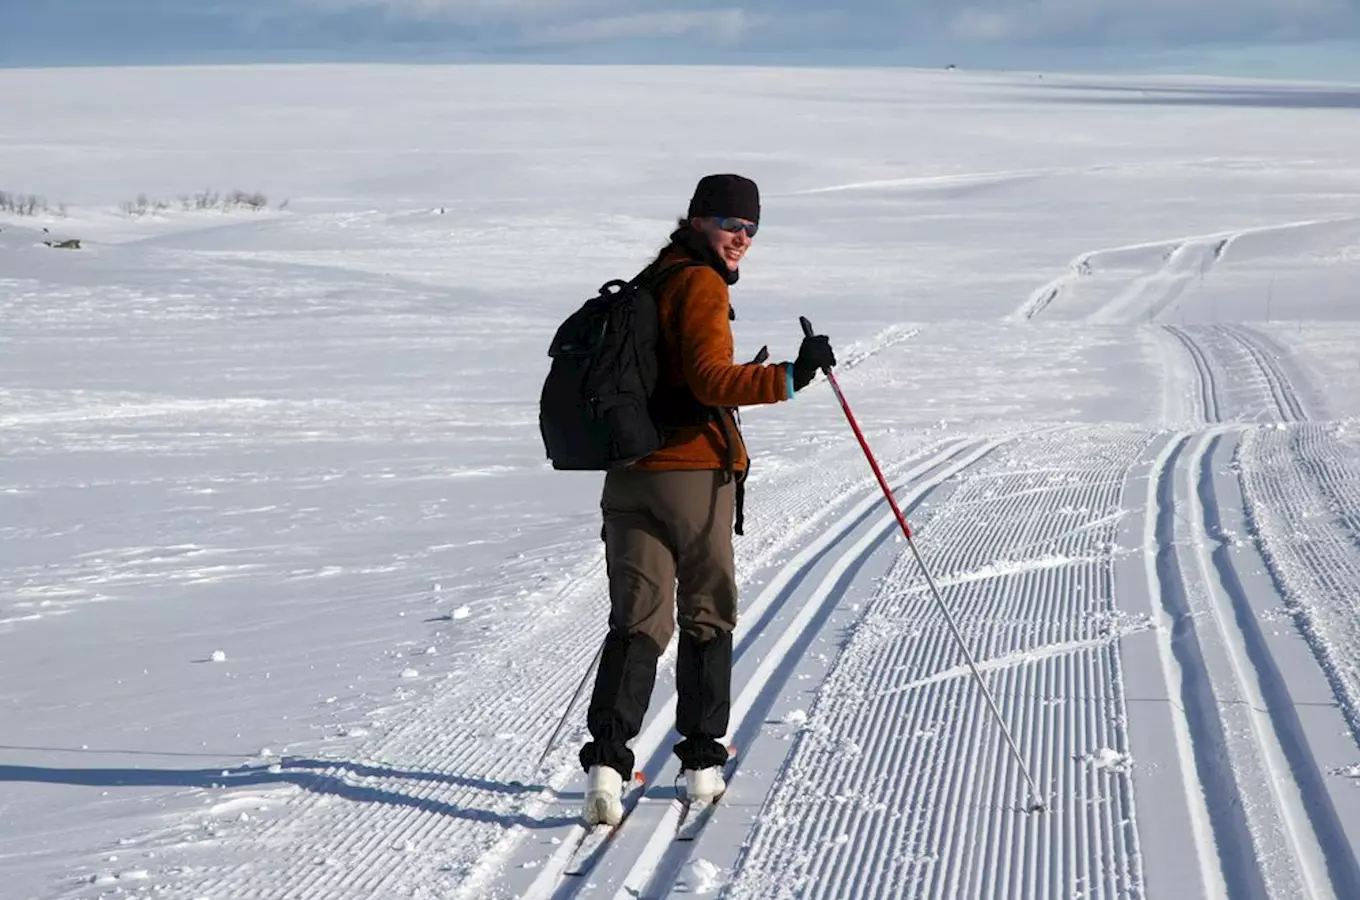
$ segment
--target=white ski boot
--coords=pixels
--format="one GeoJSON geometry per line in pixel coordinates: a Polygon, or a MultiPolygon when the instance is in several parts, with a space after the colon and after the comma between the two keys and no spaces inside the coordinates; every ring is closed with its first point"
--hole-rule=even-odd
{"type": "Polygon", "coordinates": [[[722,767],[714,766],[706,768],[685,770],[686,788],[687,798],[692,802],[713,802],[724,793],[726,787],[722,772],[722,767]]]}
{"type": "Polygon", "coordinates": [[[613,768],[605,765],[596,765],[589,768],[584,817],[586,824],[591,827],[600,824],[615,826],[621,822],[624,812],[622,802],[622,775],[613,768]]]}

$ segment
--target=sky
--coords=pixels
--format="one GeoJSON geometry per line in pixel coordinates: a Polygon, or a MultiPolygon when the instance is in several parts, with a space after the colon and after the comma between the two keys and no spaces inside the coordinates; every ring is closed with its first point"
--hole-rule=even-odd
{"type": "Polygon", "coordinates": [[[800,64],[941,65],[952,63],[967,67],[1195,71],[1360,80],[1360,0],[847,0],[831,9],[820,0],[0,0],[0,66],[356,59],[800,64]]]}

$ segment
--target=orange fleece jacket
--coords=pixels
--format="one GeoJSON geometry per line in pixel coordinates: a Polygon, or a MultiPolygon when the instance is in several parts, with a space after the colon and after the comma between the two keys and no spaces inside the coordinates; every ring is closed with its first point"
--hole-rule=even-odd
{"type": "MultiPolygon", "coordinates": [[[[686,267],[665,280],[657,298],[666,363],[661,375],[662,384],[672,386],[687,385],[701,404],[719,408],[728,421],[728,430],[738,444],[733,455],[735,470],[744,472],[750,459],[729,409],[746,405],[769,404],[789,399],[787,364],[764,365],[736,364],[729,314],[730,306],[728,286],[722,276],[705,264],[686,267]]],[[[725,442],[722,425],[716,420],[702,424],[671,429],[665,445],[633,466],[642,470],[695,470],[723,468],[725,457],[725,442]]],[[[663,258],[662,266],[684,260],[683,252],[673,251],[663,258]]]]}

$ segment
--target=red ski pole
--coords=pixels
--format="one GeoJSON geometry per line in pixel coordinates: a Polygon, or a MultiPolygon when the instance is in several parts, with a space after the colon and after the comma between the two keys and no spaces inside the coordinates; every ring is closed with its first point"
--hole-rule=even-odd
{"type": "MultiPolygon", "coordinates": [[[[976,666],[975,662],[916,545],[907,522],[858,424],[831,368],[823,367],[821,371],[826,376],[905,537],[908,544],[928,584],[931,594],[944,617],[966,661],[1030,788],[1032,800],[1027,812],[1045,811],[1046,806],[1018,748],[976,666]]],[[[800,316],[800,323],[806,337],[814,337],[814,331],[809,319],[800,316]]]]}

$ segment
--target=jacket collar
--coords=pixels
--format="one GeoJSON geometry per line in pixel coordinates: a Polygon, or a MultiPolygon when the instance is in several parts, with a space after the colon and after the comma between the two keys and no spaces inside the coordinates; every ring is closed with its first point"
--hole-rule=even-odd
{"type": "Polygon", "coordinates": [[[716,252],[701,233],[689,228],[680,228],[672,237],[672,245],[695,261],[703,263],[716,271],[729,286],[735,285],[739,278],[739,270],[730,270],[725,262],[716,252]]]}

